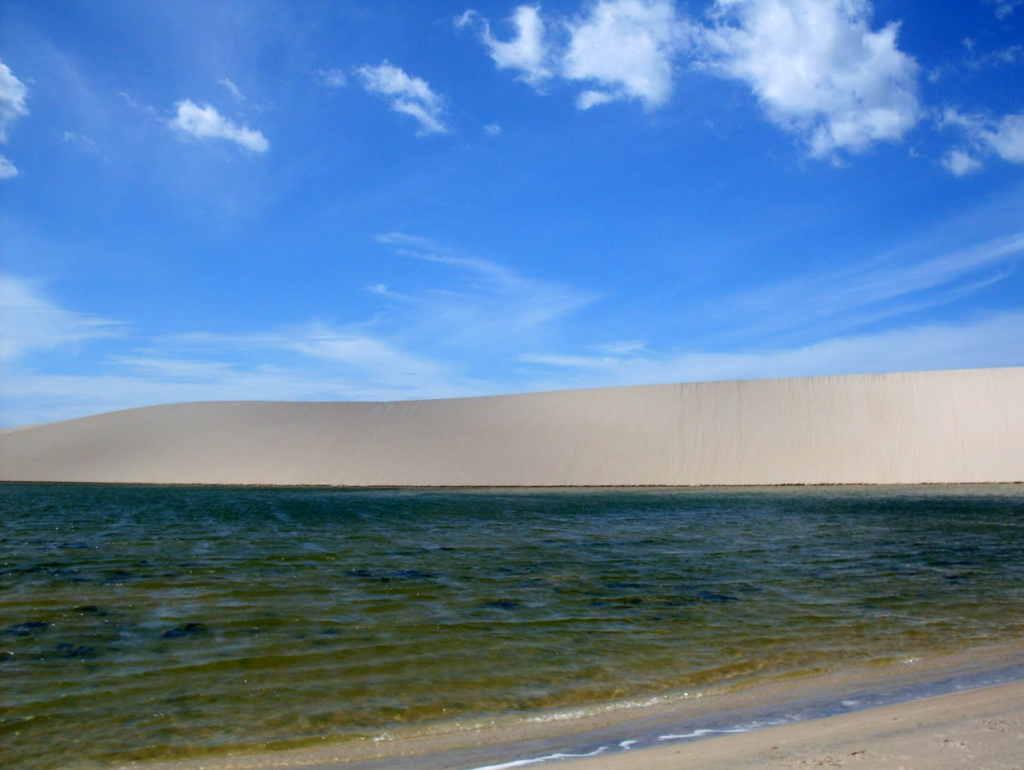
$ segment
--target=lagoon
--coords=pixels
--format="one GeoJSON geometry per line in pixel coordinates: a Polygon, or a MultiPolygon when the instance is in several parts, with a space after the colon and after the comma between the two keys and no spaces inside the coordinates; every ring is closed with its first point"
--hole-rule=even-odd
{"type": "Polygon", "coordinates": [[[467,725],[534,720],[700,696],[723,696],[829,676],[881,676],[890,668],[1024,645],[1024,488],[1020,485],[630,489],[363,489],[7,484],[0,488],[0,735],[9,765],[30,770],[106,766],[131,761],[203,757],[464,730],[467,725]]]}

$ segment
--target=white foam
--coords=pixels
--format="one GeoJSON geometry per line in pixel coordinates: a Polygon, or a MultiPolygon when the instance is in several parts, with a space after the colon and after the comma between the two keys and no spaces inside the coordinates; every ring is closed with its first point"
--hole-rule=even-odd
{"type": "Polygon", "coordinates": [[[473,768],[472,770],[503,770],[510,768],[521,767],[556,760],[593,757],[603,753],[607,750],[607,746],[603,746],[590,753],[578,754],[558,753],[540,757],[516,760],[510,762],[473,768]]]}
{"type": "Polygon", "coordinates": [[[734,729],[698,729],[692,732],[684,734],[670,734],[657,737],[659,741],[682,740],[703,737],[709,735],[719,734],[740,733],[747,731],[752,728],[738,728],[734,729]]]}
{"type": "Polygon", "coordinates": [[[659,736],[658,741],[684,740],[704,737],[710,735],[718,735],[743,733],[766,727],[783,724],[794,720],[791,719],[774,719],[776,720],[760,721],[751,723],[733,728],[711,729],[697,729],[690,733],[682,734],[672,734],[659,736]]]}

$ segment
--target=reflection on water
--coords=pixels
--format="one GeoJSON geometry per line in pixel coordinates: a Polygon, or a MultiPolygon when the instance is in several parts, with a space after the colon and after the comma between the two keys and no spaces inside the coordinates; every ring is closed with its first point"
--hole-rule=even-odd
{"type": "Polygon", "coordinates": [[[183,488],[8,484],[0,487],[0,740],[10,766],[38,769],[299,745],[319,738],[352,739],[443,721],[693,690],[745,687],[762,682],[1024,639],[1024,490],[1021,486],[706,490],[469,491],[183,488]]]}

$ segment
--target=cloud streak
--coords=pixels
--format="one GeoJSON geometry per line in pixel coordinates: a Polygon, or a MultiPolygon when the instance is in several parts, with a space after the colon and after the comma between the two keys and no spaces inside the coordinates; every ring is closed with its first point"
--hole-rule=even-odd
{"type": "Polygon", "coordinates": [[[434,243],[429,239],[398,232],[377,235],[377,241],[392,248],[401,256],[450,268],[454,281],[443,282],[443,287],[402,293],[414,315],[407,320],[408,326],[428,335],[441,344],[492,347],[495,341],[526,343],[549,333],[550,326],[598,299],[597,293],[554,282],[528,277],[509,267],[487,259],[468,257],[434,243]]]}
{"type": "Polygon", "coordinates": [[[34,282],[4,274],[0,279],[0,320],[3,330],[0,340],[0,361],[11,362],[38,351],[49,351],[88,342],[119,337],[125,335],[125,327],[118,322],[98,316],[64,309],[44,296],[34,282]]]}
{"type": "Polygon", "coordinates": [[[553,390],[577,387],[594,387],[860,373],[1010,366],[1024,365],[1024,310],[989,314],[959,322],[924,324],[911,327],[858,335],[836,337],[805,345],[790,347],[772,347],[721,353],[698,351],[632,356],[592,356],[527,354],[520,357],[523,364],[543,368],[529,384],[532,390],[553,390]]]}

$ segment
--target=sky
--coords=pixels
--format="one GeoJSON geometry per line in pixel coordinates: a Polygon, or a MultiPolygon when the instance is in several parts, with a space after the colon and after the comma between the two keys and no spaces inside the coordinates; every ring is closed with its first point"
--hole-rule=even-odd
{"type": "Polygon", "coordinates": [[[1024,365],[1024,0],[567,0],[563,2],[300,2],[59,2],[3,0],[0,26],[0,425],[22,425],[153,404],[202,400],[396,400],[708,380],[1024,365]]]}

